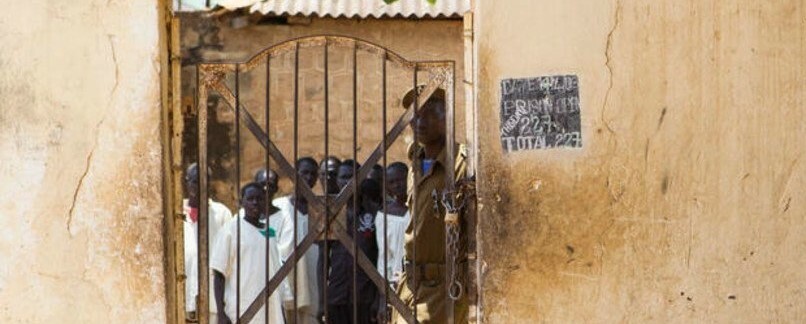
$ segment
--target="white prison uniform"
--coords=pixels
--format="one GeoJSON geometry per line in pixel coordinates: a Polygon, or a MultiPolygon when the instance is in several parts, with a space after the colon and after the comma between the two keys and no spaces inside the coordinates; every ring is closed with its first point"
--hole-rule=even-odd
{"type": "MultiPolygon", "coordinates": [[[[317,278],[318,252],[318,246],[312,244],[296,265],[297,281],[294,286],[294,276],[292,272],[287,276],[289,290],[283,301],[286,310],[298,312],[299,323],[318,323],[316,316],[318,309],[318,282],[317,278]],[[293,310],[293,295],[296,289],[297,309],[293,310]]],[[[274,199],[273,205],[280,209],[281,218],[277,221],[278,239],[278,246],[281,259],[284,263],[290,258],[297,244],[301,242],[309,231],[309,216],[297,211],[297,243],[294,242],[294,220],[293,216],[295,209],[290,196],[274,199]]]]}
{"type": "Polygon", "coordinates": [[[411,217],[410,212],[407,211],[403,216],[388,214],[386,215],[388,227],[384,232],[384,212],[380,210],[375,218],[376,234],[376,241],[378,245],[379,254],[377,267],[381,275],[384,276],[384,268],[386,268],[389,282],[398,282],[403,271],[404,245],[404,240],[405,232],[410,223],[411,217]],[[386,233],[386,250],[384,250],[384,233],[386,233]]]}
{"type": "MultiPolygon", "coordinates": [[[[277,269],[283,264],[282,255],[279,251],[279,228],[283,222],[282,215],[282,211],[278,209],[269,219],[270,228],[274,229],[275,233],[275,236],[272,241],[271,253],[277,253],[277,269]]],[[[284,278],[277,290],[275,290],[279,292],[280,299],[282,303],[282,301],[293,300],[293,295],[290,289],[289,283],[287,278],[284,278]]],[[[278,270],[276,270],[271,274],[273,275],[278,270]]]]}
{"type": "MultiPolygon", "coordinates": [[[[234,323],[246,311],[249,306],[259,295],[266,286],[266,251],[267,239],[261,231],[266,228],[258,228],[245,220],[242,213],[237,221],[228,222],[220,232],[210,258],[210,268],[221,273],[225,278],[224,296],[225,314],[234,323]],[[240,272],[238,268],[238,223],[240,223],[240,272]],[[240,300],[236,302],[236,286],[239,282],[240,300]],[[236,305],[240,311],[236,314],[236,305]]],[[[281,304],[279,294],[276,292],[269,297],[269,309],[270,323],[284,323],[281,304]]],[[[280,262],[278,254],[274,247],[278,244],[273,236],[268,242],[271,247],[268,265],[270,276],[278,270],[280,262]]],[[[250,323],[265,323],[266,307],[264,304],[255,315],[250,323]]]]}
{"type": "MultiPolygon", "coordinates": [[[[183,210],[185,217],[184,226],[184,252],[185,270],[187,277],[185,284],[185,288],[186,312],[192,312],[197,310],[196,303],[196,297],[198,294],[198,241],[197,243],[198,224],[191,221],[189,217],[190,212],[190,208],[188,199],[183,199],[183,210]]],[[[226,206],[209,198],[208,203],[208,256],[212,250],[215,240],[217,234],[224,224],[232,219],[232,213],[226,206]]],[[[212,276],[209,282],[210,297],[209,301],[211,314],[216,312],[216,306],[213,300],[212,276]]]]}

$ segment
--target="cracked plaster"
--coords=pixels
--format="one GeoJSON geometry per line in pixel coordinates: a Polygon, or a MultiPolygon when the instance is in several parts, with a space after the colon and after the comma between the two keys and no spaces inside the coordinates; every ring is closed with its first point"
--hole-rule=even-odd
{"type": "Polygon", "coordinates": [[[0,41],[13,45],[0,49],[0,97],[4,100],[0,115],[0,150],[4,157],[0,169],[0,260],[0,323],[35,322],[83,323],[130,322],[156,323],[165,321],[162,232],[160,111],[157,1],[120,2],[92,0],[61,2],[38,0],[17,3],[0,13],[0,41]]]}

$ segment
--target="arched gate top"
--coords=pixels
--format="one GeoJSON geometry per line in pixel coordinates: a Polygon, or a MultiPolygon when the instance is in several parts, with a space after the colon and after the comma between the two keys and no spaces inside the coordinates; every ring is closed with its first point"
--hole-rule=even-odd
{"type": "Polygon", "coordinates": [[[336,35],[320,35],[316,36],[308,36],[290,39],[268,47],[261,50],[245,61],[239,62],[209,63],[203,63],[199,65],[208,67],[212,70],[218,70],[224,72],[234,71],[235,65],[239,65],[240,72],[245,72],[250,70],[266,60],[267,57],[273,57],[293,52],[299,48],[321,47],[326,45],[330,46],[353,47],[357,50],[362,50],[366,52],[375,54],[382,57],[399,67],[406,69],[413,69],[416,67],[428,69],[431,68],[445,68],[452,67],[454,61],[412,61],[408,60],[396,52],[378,44],[353,37],[336,35]]]}

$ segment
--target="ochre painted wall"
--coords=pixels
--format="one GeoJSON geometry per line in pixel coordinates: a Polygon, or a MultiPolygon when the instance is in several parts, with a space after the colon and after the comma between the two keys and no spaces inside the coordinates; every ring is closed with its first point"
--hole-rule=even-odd
{"type": "Polygon", "coordinates": [[[0,94],[2,105],[0,112],[0,239],[0,323],[157,323],[166,321],[163,276],[161,172],[158,12],[157,1],[115,1],[97,0],[63,1],[31,0],[6,2],[0,13],[0,94]]]}
{"type": "Polygon", "coordinates": [[[605,1],[514,0],[508,1],[476,0],[475,23],[478,103],[479,126],[479,177],[483,318],[487,323],[742,322],[803,322],[806,318],[806,206],[806,182],[804,108],[806,101],[806,4],[802,1],[701,0],[605,1]],[[499,85],[502,78],[577,73],[581,83],[583,149],[555,149],[503,154],[499,139],[499,85]]]}

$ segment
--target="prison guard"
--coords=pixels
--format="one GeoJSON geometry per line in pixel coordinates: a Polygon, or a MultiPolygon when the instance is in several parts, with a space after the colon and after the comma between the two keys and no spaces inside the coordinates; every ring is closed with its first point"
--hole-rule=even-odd
{"type": "MultiPolygon", "coordinates": [[[[416,315],[419,323],[447,323],[447,315],[446,306],[449,301],[445,279],[445,225],[444,221],[445,211],[441,204],[435,205],[434,193],[441,193],[445,187],[446,172],[447,148],[444,148],[428,171],[424,173],[421,167],[425,149],[414,144],[409,152],[412,168],[409,173],[409,207],[412,212],[412,221],[406,231],[405,240],[406,268],[398,288],[398,296],[412,309],[416,308],[416,315]],[[416,202],[413,198],[413,193],[416,188],[416,202]],[[412,273],[416,266],[417,277],[412,273]],[[414,301],[415,292],[417,297],[415,306],[414,301]]],[[[456,180],[466,177],[466,160],[467,154],[464,145],[456,144],[454,151],[456,155],[454,169],[456,180]]],[[[456,323],[467,323],[468,305],[465,296],[455,302],[454,314],[456,323]]],[[[393,323],[407,323],[395,310],[393,314],[393,323]]]]}

